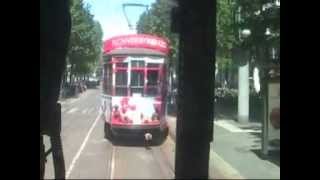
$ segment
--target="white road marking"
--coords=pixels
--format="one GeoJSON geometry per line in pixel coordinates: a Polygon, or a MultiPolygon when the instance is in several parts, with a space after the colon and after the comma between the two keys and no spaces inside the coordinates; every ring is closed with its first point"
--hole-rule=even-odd
{"type": "Polygon", "coordinates": [[[93,112],[95,108],[90,108],[87,113],[89,114],[93,112]]]}
{"type": "Polygon", "coordinates": [[[73,108],[67,112],[68,114],[78,111],[78,108],[73,108]]]}
{"type": "Polygon", "coordinates": [[[66,174],[66,180],[69,177],[73,169],[76,162],[80,156],[87,143],[92,132],[95,126],[100,118],[101,115],[99,114],[90,128],[83,142],[78,151],[74,157],[70,165],[66,174]]]}
{"type": "Polygon", "coordinates": [[[236,133],[244,133],[257,132],[261,132],[261,130],[246,129],[242,129],[228,122],[228,120],[221,120],[217,121],[214,121],[214,124],[223,128],[231,132],[236,133]]]}
{"type": "Polygon", "coordinates": [[[111,166],[110,179],[114,179],[114,173],[115,159],[115,148],[113,145],[112,152],[111,166]]]}

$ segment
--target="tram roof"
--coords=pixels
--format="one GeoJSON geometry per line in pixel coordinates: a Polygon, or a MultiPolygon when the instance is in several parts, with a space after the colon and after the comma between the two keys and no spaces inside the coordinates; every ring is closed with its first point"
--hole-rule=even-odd
{"type": "Polygon", "coordinates": [[[168,55],[169,51],[169,44],[167,40],[163,38],[157,36],[145,34],[131,34],[133,35],[129,35],[117,36],[109,39],[104,42],[103,49],[105,55],[122,55],[126,54],[153,55],[158,55],[163,56],[168,55]]]}

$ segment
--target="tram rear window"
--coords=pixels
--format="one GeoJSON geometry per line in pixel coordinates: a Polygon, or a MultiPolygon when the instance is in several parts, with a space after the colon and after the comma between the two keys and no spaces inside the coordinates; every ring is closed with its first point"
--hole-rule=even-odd
{"type": "Polygon", "coordinates": [[[156,86],[158,83],[158,71],[148,71],[147,78],[148,79],[147,84],[149,86],[156,86]]]}

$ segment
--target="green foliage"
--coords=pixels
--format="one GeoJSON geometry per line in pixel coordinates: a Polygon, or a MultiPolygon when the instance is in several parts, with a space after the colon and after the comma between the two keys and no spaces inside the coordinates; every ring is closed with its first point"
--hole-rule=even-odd
{"type": "Polygon", "coordinates": [[[280,7],[275,6],[271,0],[218,0],[217,3],[217,60],[219,64],[225,67],[226,64],[232,66],[237,63],[225,59],[231,58],[231,49],[234,47],[239,47],[247,48],[251,52],[256,64],[264,63],[267,58],[265,53],[261,53],[266,46],[272,46],[279,49],[280,37],[280,7]],[[251,31],[251,35],[247,38],[239,39],[239,31],[244,29],[248,29],[251,31]],[[271,35],[267,36],[265,34],[267,28],[271,30],[271,35]],[[262,8],[268,6],[268,8],[262,8]]]}
{"type": "Polygon", "coordinates": [[[71,10],[72,26],[69,46],[68,57],[68,62],[72,67],[71,72],[78,75],[88,74],[94,70],[94,66],[97,62],[99,58],[101,53],[102,39],[102,29],[99,22],[93,20],[93,15],[89,11],[89,6],[84,4],[82,0],[72,0],[71,5],[70,12],[71,10]]]}
{"type": "MultiPolygon", "coordinates": [[[[233,47],[240,46],[247,46],[252,49],[258,44],[266,41],[270,44],[278,46],[280,39],[280,9],[273,6],[266,11],[262,11],[262,6],[271,1],[267,0],[218,0],[217,3],[216,36],[217,42],[216,57],[219,70],[224,70],[227,68],[233,68],[236,63],[232,61],[231,51],[233,47]],[[243,42],[240,41],[238,31],[245,28],[250,29],[253,34],[243,42]],[[241,21],[236,23],[236,11],[241,5],[241,21]],[[269,27],[273,33],[270,37],[266,38],[264,34],[266,27],[269,27]]],[[[173,64],[176,64],[178,57],[178,36],[170,31],[170,13],[172,6],[171,0],[157,0],[152,6],[149,11],[142,14],[137,24],[138,33],[142,33],[153,34],[166,37],[170,40],[172,51],[172,60],[173,64]]]]}
{"type": "Polygon", "coordinates": [[[170,15],[171,10],[172,6],[170,0],[158,0],[154,3],[153,3],[149,11],[145,12],[141,15],[137,24],[137,32],[140,33],[151,34],[161,36],[166,38],[170,41],[171,55],[172,55],[171,59],[173,64],[171,65],[175,66],[178,58],[178,38],[177,34],[172,33],[170,27],[171,22],[170,15]]]}
{"type": "Polygon", "coordinates": [[[233,5],[228,1],[230,0],[218,0],[217,3],[217,17],[216,21],[217,35],[216,33],[217,41],[217,53],[221,58],[222,59],[231,57],[231,53],[230,53],[233,46],[233,45],[236,41],[234,34],[234,28],[233,9],[233,5]]]}
{"type": "Polygon", "coordinates": [[[242,19],[236,27],[242,29],[246,28],[252,31],[250,38],[246,39],[245,44],[252,47],[257,44],[262,42],[267,43],[271,42],[271,43],[275,44],[279,43],[280,37],[280,7],[276,7],[274,4],[269,7],[265,9],[262,7],[267,5],[265,4],[272,2],[269,0],[243,0],[239,1],[236,1],[235,7],[241,6],[241,15],[242,19]],[[266,28],[269,28],[273,34],[269,37],[266,37],[265,34],[266,28]]]}
{"type": "Polygon", "coordinates": [[[218,69],[223,71],[224,70],[231,67],[233,64],[231,57],[231,50],[233,47],[237,42],[235,36],[234,30],[235,30],[234,18],[233,14],[234,6],[230,1],[231,0],[218,0],[217,3],[216,29],[217,34],[216,35],[217,42],[216,47],[217,47],[216,52],[216,60],[218,65],[218,69]]]}

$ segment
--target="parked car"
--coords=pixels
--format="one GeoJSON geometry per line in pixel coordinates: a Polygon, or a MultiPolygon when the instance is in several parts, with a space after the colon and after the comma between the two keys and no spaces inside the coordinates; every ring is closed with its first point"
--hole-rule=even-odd
{"type": "Polygon", "coordinates": [[[87,87],[90,88],[94,88],[99,85],[99,79],[94,77],[89,77],[89,78],[86,82],[87,87]]]}

